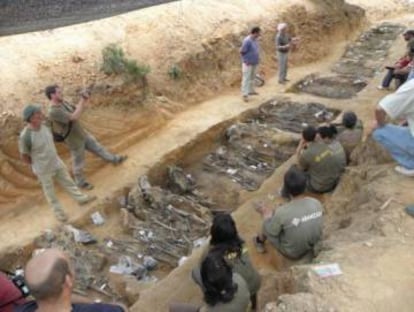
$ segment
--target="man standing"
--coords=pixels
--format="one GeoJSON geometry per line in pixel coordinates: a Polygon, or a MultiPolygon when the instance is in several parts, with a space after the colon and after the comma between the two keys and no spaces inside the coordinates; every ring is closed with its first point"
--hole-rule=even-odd
{"type": "Polygon", "coordinates": [[[19,307],[14,311],[21,312],[32,312],[36,311],[49,312],[127,312],[126,308],[120,305],[105,304],[97,303],[72,303],[72,291],[74,287],[75,278],[73,270],[66,255],[62,251],[55,249],[48,249],[35,256],[27,263],[25,271],[25,279],[32,295],[36,300],[19,307]]]}
{"type": "Polygon", "coordinates": [[[49,204],[53,209],[57,219],[63,222],[67,221],[67,217],[61,205],[56,196],[54,189],[54,178],[68,193],[74,199],[81,205],[88,203],[96,199],[96,196],[91,196],[81,193],[79,189],[71,178],[64,164],[57,154],[52,135],[50,131],[43,123],[43,115],[39,107],[32,105],[27,105],[23,112],[23,118],[27,125],[20,134],[19,141],[19,151],[24,162],[31,165],[34,173],[38,178],[42,186],[46,198],[49,204]]]}
{"type": "Polygon", "coordinates": [[[89,190],[93,188],[93,185],[86,181],[84,174],[85,158],[85,150],[89,151],[107,161],[116,165],[121,163],[128,157],[114,154],[107,151],[91,134],[84,130],[79,121],[82,114],[89,99],[89,94],[85,92],[81,94],[81,98],[77,106],[73,106],[64,100],[61,88],[57,85],[50,85],[45,90],[46,97],[52,102],[48,113],[48,117],[52,124],[53,129],[58,128],[65,142],[68,146],[70,150],[72,158],[73,172],[77,185],[81,188],[89,190]]]}
{"type": "Polygon", "coordinates": [[[375,112],[375,120],[373,130],[373,138],[387,150],[398,164],[395,169],[398,173],[409,176],[414,176],[414,80],[409,80],[404,84],[395,92],[384,97],[379,103],[375,112]],[[393,119],[401,119],[408,122],[408,127],[395,125],[386,123],[386,115],[393,119]]]}
{"type": "Polygon", "coordinates": [[[288,27],[286,23],[280,23],[277,27],[277,33],[275,38],[275,42],[277,54],[279,76],[278,81],[281,85],[290,80],[287,79],[288,61],[288,54],[291,48],[294,47],[298,39],[296,38],[291,38],[288,32],[288,27]]]}
{"type": "Polygon", "coordinates": [[[261,234],[256,237],[254,241],[258,252],[265,252],[264,243],[268,239],[278,252],[290,259],[299,259],[312,249],[318,243],[322,236],[323,210],[322,204],[317,200],[303,195],[306,189],[307,179],[304,173],[300,170],[296,168],[292,168],[286,172],[284,179],[284,184],[291,201],[281,206],[274,211],[268,207],[261,206],[257,208],[264,220],[261,234]]]}
{"type": "Polygon", "coordinates": [[[257,95],[258,93],[254,91],[253,85],[256,74],[256,70],[259,63],[259,45],[257,40],[261,33],[261,29],[258,27],[253,27],[251,31],[250,35],[244,38],[240,52],[242,60],[242,84],[241,89],[244,101],[248,102],[249,95],[257,95]]]}

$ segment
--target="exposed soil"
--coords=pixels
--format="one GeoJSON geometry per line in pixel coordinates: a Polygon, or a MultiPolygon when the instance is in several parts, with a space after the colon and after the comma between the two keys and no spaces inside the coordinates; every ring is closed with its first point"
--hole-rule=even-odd
{"type": "MultiPolygon", "coordinates": [[[[314,72],[328,73],[345,49],[342,38],[349,39],[363,22],[361,10],[338,1],[296,1],[292,3],[262,0],[253,8],[238,1],[216,2],[211,0],[196,4],[184,2],[179,21],[171,5],[165,6],[165,11],[154,8],[103,21],[45,33],[0,38],[1,51],[11,51],[38,36],[37,47],[24,69],[43,64],[34,76],[40,80],[28,79],[33,71],[23,69],[5,52],[7,83],[1,87],[0,94],[19,110],[24,102],[41,98],[43,83],[55,75],[61,76],[71,95],[82,85],[94,83],[95,99],[85,119],[91,131],[113,150],[127,152],[131,158],[122,167],[110,168],[93,158],[88,159],[88,172],[101,200],[86,210],[74,207],[62,193],[62,200],[71,215],[74,226],[88,231],[99,240],[96,246],[73,246],[73,256],[83,255],[88,265],[81,267],[80,293],[88,288],[92,297],[119,298],[132,305],[131,311],[165,311],[170,301],[201,302],[201,294],[191,281],[189,272],[198,261],[202,249],[196,250],[181,266],[170,272],[173,262],[190,251],[189,244],[175,258],[162,261],[159,269],[148,275],[163,279],[155,284],[151,279],[144,283],[133,276],[121,276],[107,273],[110,265],[116,264],[122,255],[151,252],[142,241],[134,244],[152,231],[160,236],[176,228],[187,233],[186,222],[170,219],[174,213],[183,216],[171,207],[192,215],[208,222],[211,211],[239,207],[233,214],[241,234],[245,239],[254,262],[264,277],[264,284],[259,296],[262,308],[268,302],[278,300],[269,311],[410,311],[413,304],[410,290],[414,285],[412,277],[412,220],[405,216],[401,208],[413,200],[409,192],[413,182],[394,173],[389,158],[370,139],[352,155],[354,166],[349,168],[334,194],[321,196],[326,208],[325,235],[320,254],[313,262],[338,262],[344,274],[338,278],[320,279],[313,272],[309,261],[276,263],[272,253],[261,255],[255,253],[250,238],[260,230],[261,221],[253,208],[257,199],[275,205],[281,202],[275,195],[284,173],[293,161],[291,154],[303,123],[316,123],[314,114],[326,106],[335,114],[344,109],[354,109],[367,126],[375,103],[382,94],[373,87],[380,78],[367,76],[367,86],[350,101],[325,99],[296,93],[281,99],[279,93],[285,91],[270,78],[260,90],[261,95],[245,105],[235,91],[187,109],[189,105],[239,84],[239,66],[233,54],[245,30],[245,16],[253,25],[259,18],[270,35],[263,36],[264,66],[274,69],[272,62],[273,49],[270,30],[276,22],[273,12],[280,12],[279,18],[293,22],[293,33],[303,29],[303,44],[291,59],[293,66],[288,75],[295,82],[314,72]],[[115,38],[121,39],[133,57],[144,56],[154,69],[149,80],[152,87],[145,100],[142,90],[96,73],[99,50],[115,38]],[[60,54],[65,37],[68,42],[80,28],[93,35],[93,44],[66,50],[60,54]],[[165,73],[172,63],[184,66],[189,59],[189,73],[180,81],[169,81],[165,73]],[[165,181],[168,164],[184,167],[175,183],[165,181]],[[72,52],[84,59],[76,72],[59,66],[73,57],[72,52]],[[107,222],[104,226],[91,225],[89,214],[96,211],[102,212],[107,222]],[[165,30],[159,21],[161,17],[175,31],[156,36],[153,31],[165,30]],[[136,178],[148,174],[151,192],[142,192],[143,181],[136,178]],[[329,50],[322,43],[332,41],[333,35],[339,42],[329,50]],[[125,39],[144,32],[139,43],[125,39]],[[106,29],[112,40],[98,31],[104,26],[114,26],[106,29]],[[168,60],[154,57],[155,46],[158,55],[170,55],[168,60]],[[183,48],[173,55],[164,53],[179,46],[183,48]],[[117,33],[117,23],[129,31],[117,33]],[[317,59],[324,60],[305,66],[297,66],[317,59]],[[171,35],[172,41],[163,41],[165,34],[171,35]],[[86,77],[81,85],[76,77],[86,77]],[[208,45],[197,44],[207,38],[208,45]],[[49,38],[56,38],[55,44],[50,44],[49,38]],[[147,43],[149,48],[140,50],[147,43]]],[[[34,248],[54,243],[49,231],[34,243],[32,239],[55,224],[48,207],[42,202],[38,187],[28,168],[21,166],[15,144],[16,136],[22,125],[11,109],[4,116],[4,130],[1,135],[2,165],[2,219],[7,221],[3,226],[0,263],[9,268],[25,262],[34,248]]],[[[394,3],[397,14],[396,1],[384,1],[373,10],[369,5],[369,16],[379,16],[394,3]]],[[[385,61],[391,61],[405,50],[401,38],[396,41],[398,46],[385,61]]],[[[189,232],[192,241],[206,234],[206,226],[189,232]]],[[[158,246],[167,250],[181,244],[168,242],[158,246]]],[[[63,233],[59,245],[68,237],[58,228],[56,233],[63,233]]],[[[59,150],[67,160],[67,152],[60,146],[59,150]]],[[[143,259],[135,257],[138,265],[143,259]]],[[[372,68],[383,65],[379,61],[372,68]]],[[[368,54],[359,59],[365,61],[368,54]]]]}

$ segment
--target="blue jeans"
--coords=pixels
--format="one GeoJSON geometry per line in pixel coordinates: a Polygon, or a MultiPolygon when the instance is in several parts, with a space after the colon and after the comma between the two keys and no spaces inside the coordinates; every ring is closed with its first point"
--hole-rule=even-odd
{"type": "Polygon", "coordinates": [[[389,124],[377,129],[373,133],[373,138],[380,144],[390,153],[392,157],[397,163],[405,168],[410,169],[414,169],[414,138],[410,131],[409,127],[404,127],[389,124]]]}

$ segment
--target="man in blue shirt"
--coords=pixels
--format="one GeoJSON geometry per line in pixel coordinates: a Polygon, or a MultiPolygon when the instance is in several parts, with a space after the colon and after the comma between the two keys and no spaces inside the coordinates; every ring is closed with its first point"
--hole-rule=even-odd
{"type": "Polygon", "coordinates": [[[248,95],[257,95],[258,93],[254,91],[253,86],[254,81],[256,74],[256,70],[259,63],[259,45],[257,40],[261,33],[261,29],[258,27],[253,27],[251,31],[250,35],[244,38],[240,52],[242,60],[242,82],[241,89],[244,101],[248,103],[248,95]]]}
{"type": "Polygon", "coordinates": [[[71,267],[68,258],[62,251],[55,249],[48,249],[43,252],[33,257],[26,266],[25,275],[26,282],[32,295],[36,300],[18,307],[15,311],[20,312],[32,312],[37,311],[50,312],[127,312],[126,308],[119,305],[104,304],[96,303],[72,303],[72,290],[74,286],[74,272],[71,267]]]}

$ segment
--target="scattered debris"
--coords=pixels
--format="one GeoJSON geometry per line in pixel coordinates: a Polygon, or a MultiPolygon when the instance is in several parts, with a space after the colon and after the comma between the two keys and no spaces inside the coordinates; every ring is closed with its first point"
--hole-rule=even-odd
{"type": "Polygon", "coordinates": [[[333,264],[328,264],[313,266],[312,268],[313,270],[318,276],[323,278],[328,277],[334,276],[341,275],[343,274],[340,268],[338,263],[331,263],[333,264]]]}
{"type": "Polygon", "coordinates": [[[94,212],[91,216],[92,222],[96,225],[103,225],[105,223],[105,219],[104,218],[100,212],[94,212]]]}

